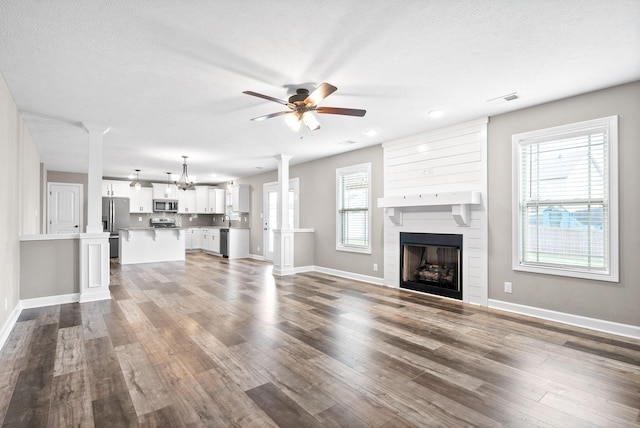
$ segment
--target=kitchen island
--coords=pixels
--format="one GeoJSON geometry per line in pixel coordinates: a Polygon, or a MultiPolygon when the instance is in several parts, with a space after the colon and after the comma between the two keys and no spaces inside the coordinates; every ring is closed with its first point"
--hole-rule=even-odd
{"type": "Polygon", "coordinates": [[[120,229],[119,234],[119,261],[121,265],[129,264],[174,261],[185,261],[185,229],[181,228],[151,228],[136,228],[120,229]]]}

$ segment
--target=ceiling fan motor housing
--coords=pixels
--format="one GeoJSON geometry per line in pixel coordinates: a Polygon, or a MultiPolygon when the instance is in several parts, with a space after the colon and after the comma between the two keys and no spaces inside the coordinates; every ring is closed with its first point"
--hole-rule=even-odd
{"type": "Polygon", "coordinates": [[[296,90],[296,94],[291,96],[289,99],[289,103],[295,104],[300,102],[304,102],[304,101],[309,95],[309,89],[300,88],[296,90]]]}

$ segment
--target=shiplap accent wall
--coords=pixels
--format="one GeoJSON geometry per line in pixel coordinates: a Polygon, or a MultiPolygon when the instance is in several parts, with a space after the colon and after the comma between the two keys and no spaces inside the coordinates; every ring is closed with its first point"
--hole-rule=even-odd
{"type": "Polygon", "coordinates": [[[434,194],[439,192],[480,191],[482,195],[482,203],[469,206],[470,221],[468,226],[458,226],[452,215],[451,206],[419,206],[402,208],[401,224],[396,224],[385,216],[384,231],[384,281],[386,286],[399,287],[399,232],[463,234],[463,301],[486,306],[488,297],[487,243],[488,239],[487,204],[487,118],[389,142],[383,144],[384,170],[384,196],[405,196],[423,194],[434,194]]]}

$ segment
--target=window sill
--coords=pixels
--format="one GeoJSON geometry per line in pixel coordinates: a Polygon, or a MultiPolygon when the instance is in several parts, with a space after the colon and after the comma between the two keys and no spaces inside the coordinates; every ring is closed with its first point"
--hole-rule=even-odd
{"type": "Polygon", "coordinates": [[[365,254],[371,254],[371,248],[360,248],[356,247],[340,246],[336,246],[336,251],[340,251],[365,254]]]}

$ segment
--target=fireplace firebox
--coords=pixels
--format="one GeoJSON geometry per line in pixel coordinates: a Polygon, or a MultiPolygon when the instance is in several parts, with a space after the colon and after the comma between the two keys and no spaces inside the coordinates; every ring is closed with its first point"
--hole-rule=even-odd
{"type": "Polygon", "coordinates": [[[400,287],[402,288],[434,294],[462,300],[462,235],[452,234],[412,233],[400,232],[400,287]]]}

